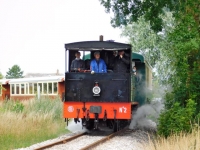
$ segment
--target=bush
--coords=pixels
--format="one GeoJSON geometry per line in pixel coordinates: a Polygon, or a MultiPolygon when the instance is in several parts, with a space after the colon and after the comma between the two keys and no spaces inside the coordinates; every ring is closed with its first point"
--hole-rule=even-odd
{"type": "Polygon", "coordinates": [[[192,125],[191,119],[192,121],[193,119],[195,114],[196,108],[196,104],[193,99],[189,99],[187,102],[186,106],[185,108],[180,105],[180,103],[176,102],[171,108],[162,112],[159,118],[158,133],[160,135],[167,137],[172,134],[178,134],[181,132],[187,132],[191,131],[192,125]]]}
{"type": "Polygon", "coordinates": [[[13,111],[17,113],[22,112],[24,108],[24,105],[18,101],[15,103],[14,104],[12,108],[12,112],[13,111]]]}

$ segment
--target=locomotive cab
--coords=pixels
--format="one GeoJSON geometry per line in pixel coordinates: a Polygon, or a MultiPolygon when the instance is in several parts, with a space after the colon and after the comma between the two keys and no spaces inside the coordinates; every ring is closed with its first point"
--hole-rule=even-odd
{"type": "Polygon", "coordinates": [[[82,120],[82,125],[89,129],[98,128],[99,124],[109,127],[116,131],[131,119],[132,106],[139,104],[136,102],[134,102],[132,91],[132,56],[131,45],[127,44],[113,42],[101,41],[89,41],[85,42],[81,42],[65,44],[66,53],[65,54],[65,87],[64,112],[64,119],[73,118],[76,123],[82,120]],[[92,72],[90,67],[90,63],[94,58],[94,54],[96,51],[100,52],[100,57],[105,61],[107,68],[107,73],[98,73],[92,72]],[[114,72],[114,59],[116,59],[118,51],[122,51],[123,50],[129,62],[126,67],[127,67],[125,72],[114,72]],[[72,70],[70,67],[72,62],[75,58],[75,53],[79,51],[81,53],[85,66],[84,68],[72,70]]]}

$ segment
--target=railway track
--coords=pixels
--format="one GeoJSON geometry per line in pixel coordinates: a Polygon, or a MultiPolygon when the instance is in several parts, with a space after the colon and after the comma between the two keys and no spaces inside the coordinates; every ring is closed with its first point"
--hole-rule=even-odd
{"type": "Polygon", "coordinates": [[[64,144],[77,138],[87,134],[87,132],[83,132],[83,133],[78,134],[74,136],[64,139],[63,139],[59,141],[54,142],[50,144],[45,145],[35,149],[33,150],[41,150],[55,146],[55,145],[64,144]]]}
{"type": "Polygon", "coordinates": [[[127,129],[123,129],[117,132],[113,133],[112,133],[101,139],[81,149],[82,150],[88,150],[93,148],[99,145],[100,144],[101,144],[107,141],[117,135],[125,131],[127,129]]]}
{"type": "MultiPolygon", "coordinates": [[[[112,133],[107,135],[105,135],[101,138],[98,140],[96,140],[96,141],[89,144],[86,145],[88,146],[83,146],[83,147],[79,149],[83,150],[87,150],[92,149],[99,145],[100,144],[101,144],[116,136],[117,135],[126,131],[126,129],[123,129],[117,132],[112,133]]],[[[72,137],[61,140],[47,145],[37,148],[34,150],[39,150],[48,149],[52,147],[53,150],[53,147],[57,145],[57,146],[60,145],[65,144],[71,141],[76,140],[79,138],[85,136],[83,135],[88,135],[88,133],[86,132],[79,134],[72,137]]],[[[66,146],[67,148],[67,145],[66,146]]]]}

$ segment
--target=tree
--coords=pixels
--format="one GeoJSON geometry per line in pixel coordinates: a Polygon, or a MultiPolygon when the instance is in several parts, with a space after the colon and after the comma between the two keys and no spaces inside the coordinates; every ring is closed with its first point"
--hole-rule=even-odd
{"type": "Polygon", "coordinates": [[[122,28],[122,36],[124,36],[128,37],[129,43],[132,45],[133,51],[138,52],[143,55],[144,55],[146,60],[154,67],[156,65],[157,61],[159,61],[162,54],[160,53],[162,53],[167,40],[167,34],[174,29],[174,19],[171,12],[165,11],[166,12],[162,15],[160,15],[162,19],[164,24],[163,25],[162,32],[156,33],[151,29],[151,26],[149,21],[145,21],[145,20],[144,16],[139,17],[137,21],[138,22],[134,22],[122,28]]]}
{"type": "MultiPolygon", "coordinates": [[[[174,29],[167,34],[164,38],[162,48],[163,46],[163,51],[159,51],[159,55],[160,59],[164,59],[166,61],[157,61],[156,65],[162,67],[158,67],[158,72],[162,72],[163,70],[168,73],[170,72],[164,79],[166,83],[171,85],[173,91],[166,94],[166,101],[165,105],[166,111],[162,113],[167,115],[161,115],[161,127],[168,124],[168,115],[185,111],[189,102],[196,104],[188,108],[190,110],[195,110],[193,114],[188,118],[192,121],[195,119],[200,117],[200,92],[199,94],[200,88],[200,58],[200,9],[199,0],[195,1],[196,0],[172,0],[162,0],[164,1],[156,0],[150,0],[152,1],[144,0],[145,1],[137,0],[101,0],[101,4],[103,4],[108,12],[111,10],[114,12],[114,18],[112,18],[111,22],[114,27],[121,27],[130,23],[135,22],[140,19],[141,16],[144,16],[145,21],[149,21],[151,29],[157,33],[160,31],[163,31],[164,20],[161,19],[164,11],[167,10],[171,11],[175,20],[174,29]]],[[[173,128],[180,129],[180,124],[177,120],[185,118],[184,114],[181,118],[173,119],[175,127],[166,126],[160,130],[160,134],[164,134],[166,137],[170,133],[174,133],[173,128]],[[166,134],[162,132],[166,130],[165,128],[169,128],[169,132],[166,134]]],[[[148,48],[149,52],[153,54],[156,50],[153,48],[148,48]]],[[[187,129],[188,132],[191,129],[187,129]]]]}
{"type": "Polygon", "coordinates": [[[6,79],[19,78],[23,78],[23,71],[21,71],[21,68],[17,65],[13,65],[15,66],[12,66],[11,70],[10,67],[8,72],[6,72],[7,74],[6,75],[6,79]]]}
{"type": "Polygon", "coordinates": [[[174,19],[171,12],[165,11],[163,15],[159,15],[162,19],[163,23],[163,27],[162,32],[157,33],[152,30],[151,27],[150,22],[145,20],[144,16],[141,16],[138,20],[138,21],[128,25],[122,28],[122,35],[128,37],[129,42],[132,46],[132,50],[141,54],[145,57],[145,61],[146,59],[154,69],[155,67],[157,77],[156,78],[158,79],[159,83],[167,83],[166,79],[172,76],[172,65],[169,65],[173,57],[166,57],[170,51],[171,45],[168,41],[168,35],[174,30],[175,24],[174,19]]]}
{"type": "Polygon", "coordinates": [[[162,27],[163,21],[159,14],[163,14],[164,10],[165,9],[174,11],[174,15],[179,9],[179,1],[183,1],[184,4],[184,0],[173,0],[175,1],[167,0],[162,0],[164,1],[158,0],[132,0],[100,0],[101,4],[106,8],[106,12],[110,13],[111,9],[114,13],[114,17],[111,19],[111,23],[113,27],[121,27],[122,25],[126,25],[137,21],[139,17],[144,16],[144,17],[146,21],[150,21],[151,27],[154,31],[162,31],[162,27]]]}
{"type": "Polygon", "coordinates": [[[4,77],[2,73],[0,71],[0,79],[4,79],[2,78],[4,77]]]}
{"type": "Polygon", "coordinates": [[[139,17],[144,16],[144,17],[146,21],[150,21],[151,27],[153,30],[157,32],[162,30],[163,21],[159,14],[162,14],[166,10],[173,12],[173,16],[180,19],[180,12],[184,12],[188,13],[189,11],[193,13],[193,17],[197,20],[199,21],[199,15],[200,17],[199,10],[199,0],[195,1],[196,0],[186,0],[188,1],[182,0],[132,0],[100,0],[100,3],[106,8],[106,12],[108,13],[112,10],[114,14],[114,18],[111,18],[111,23],[113,27],[121,27],[124,25],[126,25],[137,21],[139,17]]]}
{"type": "MultiPolygon", "coordinates": [[[[164,72],[168,75],[163,78],[166,82],[166,83],[171,85],[173,89],[174,96],[170,98],[169,103],[165,106],[170,107],[177,101],[181,106],[185,107],[187,99],[194,99],[197,103],[198,111],[200,108],[200,101],[197,99],[200,99],[199,88],[200,80],[198,75],[200,72],[200,60],[199,62],[200,54],[200,8],[199,1],[189,0],[173,0],[175,1],[167,0],[162,1],[158,0],[147,1],[135,0],[101,0],[101,4],[104,5],[107,11],[113,10],[114,16],[111,21],[112,25],[116,27],[122,26],[139,20],[141,16],[144,16],[145,21],[149,21],[150,26],[153,30],[157,32],[163,30],[164,22],[162,15],[165,10],[171,10],[172,13],[175,19],[174,29],[165,36],[163,37],[164,41],[162,47],[163,49],[161,54],[159,46],[159,51],[153,47],[152,49],[150,44],[148,48],[149,49],[145,48],[149,54],[158,54],[157,59],[166,60],[164,61],[157,61],[158,72],[164,72]]],[[[152,31],[150,35],[148,32],[147,36],[154,37],[152,31]]],[[[156,58],[151,56],[150,60],[156,58]]]]}

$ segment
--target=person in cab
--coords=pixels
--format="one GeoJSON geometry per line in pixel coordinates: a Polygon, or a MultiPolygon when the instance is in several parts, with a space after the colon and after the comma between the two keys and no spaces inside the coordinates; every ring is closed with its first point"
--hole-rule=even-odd
{"type": "Polygon", "coordinates": [[[71,72],[78,72],[85,69],[85,62],[79,57],[81,56],[80,52],[76,52],[75,55],[76,58],[72,61],[71,66],[71,72]]]}
{"type": "Polygon", "coordinates": [[[95,52],[94,55],[94,59],[91,61],[90,66],[91,73],[107,73],[107,68],[106,64],[104,60],[100,58],[100,52],[95,52]]]}
{"type": "Polygon", "coordinates": [[[124,73],[128,72],[128,67],[130,63],[129,56],[126,54],[125,53],[123,50],[119,50],[121,51],[118,51],[118,55],[114,58],[114,64],[113,64],[114,66],[113,71],[117,73],[124,73]]]}

